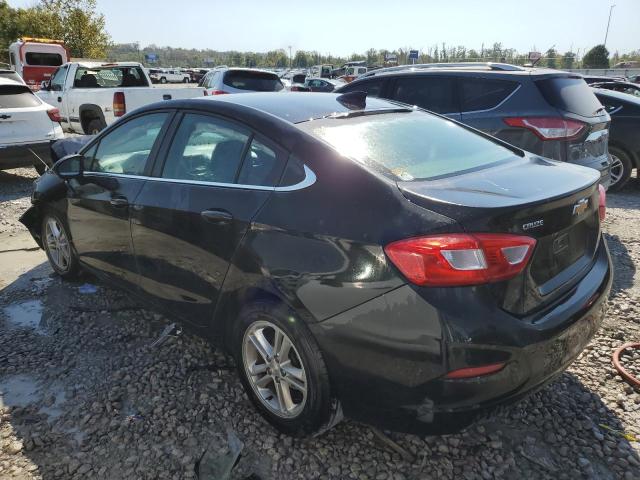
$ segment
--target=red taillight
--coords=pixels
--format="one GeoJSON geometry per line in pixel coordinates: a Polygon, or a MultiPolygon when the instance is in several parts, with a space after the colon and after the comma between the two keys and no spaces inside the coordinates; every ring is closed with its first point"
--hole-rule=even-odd
{"type": "Polygon", "coordinates": [[[412,283],[423,286],[453,286],[482,284],[500,281],[514,277],[523,270],[532,254],[536,242],[533,238],[509,234],[495,234],[479,233],[477,234],[456,234],[420,237],[397,241],[385,246],[385,252],[393,263],[412,283]]]}
{"type": "Polygon", "coordinates": [[[585,128],[585,124],[579,121],[557,117],[511,117],[503,119],[506,124],[513,127],[527,128],[543,140],[568,139],[576,137],[585,128]]]}
{"type": "Polygon", "coordinates": [[[125,92],[115,92],[113,96],[113,111],[115,117],[120,117],[126,114],[126,109],[125,92]]]}
{"type": "Polygon", "coordinates": [[[62,119],[60,115],[59,109],[55,108],[53,108],[46,111],[51,121],[61,123],[62,119]]]}
{"type": "Polygon", "coordinates": [[[487,375],[491,374],[496,373],[504,368],[505,363],[498,363],[477,367],[472,367],[459,369],[448,373],[444,378],[451,379],[462,379],[475,377],[487,375]]]}
{"type": "Polygon", "coordinates": [[[229,92],[222,90],[212,90],[210,94],[210,95],[214,95],[229,94],[229,92]]]}
{"type": "Polygon", "coordinates": [[[606,215],[606,192],[603,186],[599,184],[598,189],[599,187],[599,214],[600,222],[604,222],[606,215]]]}

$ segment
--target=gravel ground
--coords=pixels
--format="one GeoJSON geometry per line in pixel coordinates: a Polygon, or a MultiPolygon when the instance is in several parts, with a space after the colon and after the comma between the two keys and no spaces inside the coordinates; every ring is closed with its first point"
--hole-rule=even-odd
{"type": "MultiPolygon", "coordinates": [[[[225,478],[215,473],[229,457],[229,439],[243,442],[240,458],[230,476],[235,479],[379,479],[598,479],[640,479],[640,446],[610,429],[640,435],[640,393],[619,379],[611,363],[611,351],[622,343],[640,339],[640,282],[636,282],[636,264],[640,257],[640,185],[635,181],[621,194],[610,194],[606,231],[615,266],[615,280],[606,323],[579,359],[554,384],[456,435],[426,437],[389,433],[400,448],[393,450],[364,425],[346,420],[319,438],[295,439],[277,433],[251,408],[229,360],[201,340],[185,333],[156,347],[150,345],[170,321],[158,314],[144,309],[126,294],[110,289],[88,277],[77,283],[66,283],[53,276],[40,251],[27,251],[35,266],[20,275],[6,279],[0,296],[0,479],[178,478],[225,478]]],[[[26,169],[0,173],[0,239],[9,237],[33,247],[16,217],[27,207],[34,173],[26,169]]],[[[630,368],[640,371],[640,355],[622,356],[630,368]]],[[[16,252],[0,252],[0,269],[16,252]]]]}

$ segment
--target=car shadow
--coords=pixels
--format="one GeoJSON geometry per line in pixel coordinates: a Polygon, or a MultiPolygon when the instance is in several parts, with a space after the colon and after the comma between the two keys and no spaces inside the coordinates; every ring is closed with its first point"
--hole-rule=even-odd
{"type": "Polygon", "coordinates": [[[8,171],[0,171],[0,185],[2,183],[3,191],[0,195],[0,201],[8,201],[30,196],[31,192],[33,189],[33,181],[37,178],[35,175],[35,170],[33,170],[35,176],[30,176],[22,175],[15,170],[8,171]]]}
{"type": "Polygon", "coordinates": [[[634,286],[634,279],[636,271],[635,263],[630,255],[627,247],[618,236],[605,233],[603,233],[608,245],[614,268],[613,282],[610,296],[614,296],[622,291],[630,289],[634,286]]]}

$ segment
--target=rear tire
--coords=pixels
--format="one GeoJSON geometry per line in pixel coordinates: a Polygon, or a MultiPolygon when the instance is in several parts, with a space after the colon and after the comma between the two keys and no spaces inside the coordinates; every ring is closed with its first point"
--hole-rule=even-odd
{"type": "Polygon", "coordinates": [[[626,184],[629,181],[633,167],[633,165],[629,156],[625,151],[613,146],[609,146],[609,151],[612,157],[611,174],[611,178],[612,182],[609,188],[612,191],[620,191],[626,184]]]}
{"type": "Polygon", "coordinates": [[[188,78],[184,78],[183,81],[184,84],[189,83],[189,79],[188,78]]]}
{"type": "Polygon", "coordinates": [[[87,125],[85,133],[89,135],[96,135],[105,128],[106,128],[106,124],[102,120],[98,119],[92,119],[87,125]]]}
{"type": "Polygon", "coordinates": [[[331,395],[328,372],[317,343],[305,325],[293,315],[287,307],[272,301],[262,301],[245,306],[240,313],[232,339],[232,348],[241,381],[246,393],[260,413],[278,430],[289,435],[302,436],[318,433],[331,426],[338,405],[331,395]],[[257,348],[256,342],[266,348],[257,348]]]}
{"type": "Polygon", "coordinates": [[[80,268],[77,256],[66,226],[58,214],[49,211],[45,213],[42,220],[41,231],[42,244],[52,269],[61,277],[66,280],[71,280],[76,278],[80,272],[80,268]]]}

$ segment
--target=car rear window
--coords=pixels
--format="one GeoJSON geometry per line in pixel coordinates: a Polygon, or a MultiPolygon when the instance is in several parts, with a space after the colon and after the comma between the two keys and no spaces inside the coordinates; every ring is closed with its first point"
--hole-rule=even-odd
{"type": "Polygon", "coordinates": [[[482,78],[460,78],[461,106],[463,112],[487,110],[494,108],[506,99],[519,85],[517,82],[482,78]]]}
{"type": "Polygon", "coordinates": [[[146,87],[148,84],[142,68],[138,67],[98,67],[96,68],[78,68],[75,75],[74,84],[74,88],[108,88],[131,87],[146,87]]]}
{"type": "Polygon", "coordinates": [[[26,62],[28,65],[39,66],[61,66],[63,62],[62,55],[54,53],[34,52],[27,52],[25,56],[26,58],[26,62]]]}
{"type": "Polygon", "coordinates": [[[338,93],[345,93],[355,91],[362,91],[366,92],[368,97],[379,97],[382,91],[383,83],[383,79],[375,79],[377,80],[360,81],[349,84],[348,86],[342,87],[338,93]]]}
{"type": "Polygon", "coordinates": [[[412,76],[414,77],[399,78],[396,80],[391,97],[394,100],[419,107],[439,113],[455,113],[459,112],[454,91],[455,80],[447,77],[429,76],[412,76]]]}
{"type": "Polygon", "coordinates": [[[40,105],[40,103],[36,96],[31,92],[27,86],[17,85],[5,85],[0,87],[0,108],[16,108],[35,107],[40,105]]]}
{"type": "Polygon", "coordinates": [[[410,113],[380,113],[348,118],[329,118],[306,122],[298,125],[313,135],[327,142],[340,153],[366,165],[396,180],[406,181],[428,179],[462,173],[466,171],[480,169],[513,157],[512,151],[450,121],[422,112],[417,111],[410,113]]]}
{"type": "Polygon", "coordinates": [[[587,83],[582,78],[574,77],[554,77],[535,82],[543,96],[550,105],[560,110],[587,117],[592,117],[598,115],[601,111],[602,107],[587,83]]]}
{"type": "Polygon", "coordinates": [[[266,92],[273,92],[282,90],[284,87],[278,76],[272,73],[255,71],[239,71],[229,70],[224,76],[223,83],[234,88],[244,90],[266,92]]]}
{"type": "Polygon", "coordinates": [[[0,71],[0,78],[7,78],[11,80],[13,80],[19,83],[23,83],[23,81],[21,77],[14,71],[10,71],[6,70],[8,71],[0,71]]]}

